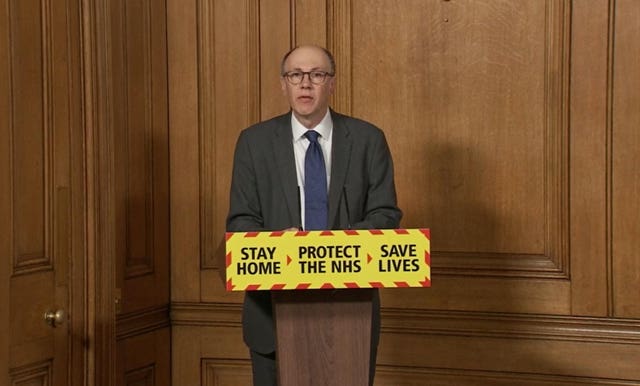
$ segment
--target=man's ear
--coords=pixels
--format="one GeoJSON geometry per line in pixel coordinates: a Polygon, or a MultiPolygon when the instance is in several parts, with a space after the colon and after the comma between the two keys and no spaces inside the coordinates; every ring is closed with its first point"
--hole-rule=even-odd
{"type": "Polygon", "coordinates": [[[284,77],[281,76],[280,79],[281,89],[283,94],[286,96],[287,92],[287,84],[284,78],[284,77]]]}

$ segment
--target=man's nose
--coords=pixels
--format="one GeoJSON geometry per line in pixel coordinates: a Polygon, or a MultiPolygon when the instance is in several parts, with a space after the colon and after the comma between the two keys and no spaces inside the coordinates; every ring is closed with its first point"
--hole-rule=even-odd
{"type": "Polygon", "coordinates": [[[303,73],[301,82],[300,83],[301,87],[311,87],[312,82],[310,76],[312,75],[309,73],[303,73]]]}

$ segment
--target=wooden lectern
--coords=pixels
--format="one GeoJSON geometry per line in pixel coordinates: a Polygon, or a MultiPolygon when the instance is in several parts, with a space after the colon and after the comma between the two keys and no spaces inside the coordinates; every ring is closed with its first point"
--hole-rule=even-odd
{"type": "Polygon", "coordinates": [[[371,363],[373,289],[343,289],[289,290],[273,291],[272,296],[277,335],[277,354],[279,386],[311,386],[320,385],[365,386],[369,384],[369,374],[371,363]]]}
{"type": "Polygon", "coordinates": [[[430,230],[425,229],[343,230],[301,232],[297,231],[263,232],[228,232],[225,236],[225,253],[219,252],[221,267],[225,267],[226,276],[224,281],[227,291],[244,291],[267,290],[271,291],[276,331],[276,350],[279,386],[366,386],[375,367],[375,355],[379,325],[379,305],[378,288],[430,287],[430,230]]]}

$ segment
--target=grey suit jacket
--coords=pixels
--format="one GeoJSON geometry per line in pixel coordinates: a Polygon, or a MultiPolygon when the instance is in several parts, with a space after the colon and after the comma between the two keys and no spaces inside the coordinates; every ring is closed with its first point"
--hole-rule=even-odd
{"type": "MultiPolygon", "coordinates": [[[[299,202],[292,133],[290,112],[250,127],[241,132],[236,145],[230,193],[230,207],[227,219],[227,231],[234,232],[282,230],[287,228],[300,226],[299,202]]],[[[383,132],[372,124],[331,111],[333,124],[331,166],[331,180],[329,188],[329,222],[331,229],[392,229],[398,227],[402,214],[396,203],[392,158],[383,132]]],[[[275,346],[274,329],[269,291],[250,291],[246,293],[243,311],[243,333],[245,342],[252,350],[262,353],[274,352],[275,346]]]]}

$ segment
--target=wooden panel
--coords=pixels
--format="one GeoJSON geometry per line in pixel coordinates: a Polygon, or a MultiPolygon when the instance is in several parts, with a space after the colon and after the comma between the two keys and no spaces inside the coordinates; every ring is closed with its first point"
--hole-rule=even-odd
{"type": "Polygon", "coordinates": [[[575,315],[583,315],[604,316],[609,314],[610,285],[608,269],[610,258],[607,248],[608,238],[607,203],[607,154],[609,145],[607,139],[607,97],[609,60],[608,56],[608,40],[609,18],[607,1],[595,1],[588,4],[581,2],[573,2],[572,47],[571,73],[573,79],[581,79],[571,84],[571,127],[576,129],[571,131],[570,141],[571,187],[570,207],[571,213],[571,254],[576,257],[571,263],[572,310],[575,315]]]}
{"type": "MultiPolygon", "coordinates": [[[[217,172],[215,151],[216,137],[216,96],[217,81],[215,72],[217,67],[216,56],[216,10],[215,3],[204,1],[198,1],[197,23],[198,59],[197,65],[199,106],[198,110],[199,140],[200,197],[199,203],[201,224],[199,230],[200,240],[200,258],[202,262],[202,266],[211,268],[215,267],[218,246],[221,236],[217,234],[218,228],[215,215],[218,204],[215,197],[217,172]]],[[[236,2],[240,4],[244,2],[236,2]]]]}
{"type": "MultiPolygon", "coordinates": [[[[566,279],[568,275],[568,108],[568,46],[569,6],[567,2],[531,2],[522,7],[510,2],[406,2],[401,8],[384,1],[374,4],[354,1],[351,9],[353,113],[376,123],[386,131],[395,159],[400,205],[409,207],[402,225],[407,227],[430,226],[433,232],[433,261],[435,274],[480,275],[566,279]]],[[[473,286],[475,296],[456,296],[443,290],[431,297],[442,306],[454,298],[458,307],[484,309],[477,297],[490,297],[493,289],[469,279],[460,281],[461,288],[473,286]]],[[[546,302],[532,312],[569,312],[567,297],[567,286],[560,281],[552,284],[546,302]]],[[[527,293],[519,300],[516,292],[508,291],[509,305],[526,303],[527,293]]],[[[509,288],[514,282],[505,282],[504,287],[509,288]]]]}
{"type": "Polygon", "coordinates": [[[195,385],[219,385],[214,382],[225,382],[221,385],[250,385],[251,369],[247,351],[242,342],[241,330],[237,318],[237,306],[232,310],[220,309],[221,314],[216,312],[217,307],[202,305],[179,304],[176,308],[172,318],[173,364],[172,376],[174,385],[180,384],[195,385]],[[230,316],[228,311],[233,311],[235,322],[224,321],[230,316]],[[223,318],[217,317],[224,314],[223,318]]]}
{"type": "MultiPolygon", "coordinates": [[[[8,9],[6,2],[2,2],[0,8],[0,136],[6,140],[0,141],[0,165],[10,165],[11,159],[11,143],[10,134],[12,130],[11,125],[11,78],[10,39],[8,39],[10,28],[8,9]]],[[[0,167],[0,213],[4,214],[3,219],[0,219],[0,254],[9,258],[3,258],[0,262],[0,304],[7,304],[10,300],[10,277],[13,271],[12,246],[11,228],[13,221],[11,213],[12,209],[12,187],[10,181],[12,173],[11,167],[0,167]]],[[[10,346],[10,334],[6,332],[11,319],[9,312],[5,312],[0,315],[0,382],[8,384],[10,380],[9,374],[10,346]]]]}
{"type": "Polygon", "coordinates": [[[169,328],[164,328],[118,340],[117,344],[118,352],[117,375],[117,385],[138,386],[167,386],[171,385],[170,342],[170,333],[169,328]]]}
{"type": "Polygon", "coordinates": [[[260,108],[261,114],[260,119],[264,120],[280,114],[289,108],[285,98],[281,95],[280,86],[281,59],[292,46],[291,38],[294,34],[289,24],[281,21],[286,20],[292,20],[291,13],[296,11],[289,8],[290,1],[284,0],[274,0],[267,2],[260,2],[260,19],[259,23],[260,31],[260,36],[265,38],[260,40],[260,108]]]}
{"type": "Polygon", "coordinates": [[[44,362],[31,364],[11,370],[11,386],[49,386],[53,385],[52,368],[52,361],[46,361],[44,362]]]}
{"type": "Polygon", "coordinates": [[[507,340],[528,339],[570,342],[624,344],[631,345],[640,343],[640,332],[637,328],[637,323],[631,320],[581,317],[555,316],[526,314],[487,313],[442,311],[420,311],[408,309],[385,309],[383,313],[383,329],[390,334],[460,336],[464,336],[472,338],[495,338],[507,340]]]}
{"type": "Polygon", "coordinates": [[[205,359],[202,363],[202,386],[250,386],[254,383],[252,381],[250,365],[247,364],[246,361],[242,362],[226,360],[205,359]]]}
{"type": "Polygon", "coordinates": [[[151,2],[122,2],[119,9],[114,12],[114,32],[123,34],[113,39],[122,45],[113,50],[115,58],[122,56],[122,60],[114,60],[114,73],[118,74],[115,79],[120,87],[114,87],[116,93],[115,101],[121,105],[114,109],[116,117],[116,137],[120,146],[116,146],[116,171],[121,172],[117,194],[124,198],[119,209],[123,215],[120,226],[122,230],[118,243],[124,249],[121,254],[125,257],[124,280],[137,276],[154,273],[153,255],[154,223],[154,213],[153,209],[154,187],[152,168],[154,155],[152,137],[155,117],[153,109],[152,80],[153,69],[151,57],[153,44],[150,18],[151,2]]]}
{"type": "Polygon", "coordinates": [[[403,290],[391,289],[381,291],[382,306],[393,308],[444,309],[456,310],[500,312],[554,314],[558,315],[569,314],[571,308],[570,285],[569,281],[529,280],[494,278],[475,278],[452,276],[438,277],[434,275],[432,287],[427,290],[416,288],[403,290]]]}
{"type": "Polygon", "coordinates": [[[291,21],[292,31],[292,47],[307,44],[316,44],[322,46],[327,46],[326,27],[327,23],[326,0],[294,0],[291,7],[292,15],[291,21]]]}
{"type": "Polygon", "coordinates": [[[191,2],[188,7],[181,1],[167,0],[168,55],[170,147],[171,215],[171,255],[174,260],[171,271],[171,300],[196,301],[200,299],[200,204],[200,184],[198,171],[200,166],[199,141],[199,112],[192,107],[198,105],[198,31],[195,26],[199,25],[196,4],[191,2]]]}
{"type": "Polygon", "coordinates": [[[86,123],[86,139],[87,221],[86,227],[87,237],[87,280],[91,282],[87,287],[87,311],[91,321],[87,325],[88,333],[95,342],[92,348],[93,358],[88,358],[90,371],[95,374],[96,384],[113,385],[116,379],[115,364],[116,353],[115,342],[115,317],[117,303],[115,297],[117,262],[115,250],[115,224],[116,220],[114,178],[114,141],[112,88],[107,85],[112,77],[111,37],[109,23],[111,19],[107,0],[97,0],[83,3],[82,17],[83,40],[86,44],[82,57],[86,70],[83,76],[83,90],[87,99],[83,106],[86,123]]]}
{"type": "Polygon", "coordinates": [[[435,331],[430,334],[400,334],[386,333],[382,337],[378,358],[378,364],[400,366],[404,368],[423,367],[435,369],[470,370],[492,372],[516,377],[521,373],[526,378],[536,374],[545,374],[569,378],[578,377],[585,379],[595,378],[634,381],[640,380],[640,371],[637,364],[640,359],[637,341],[632,344],[613,344],[609,342],[573,341],[561,338],[557,340],[520,338],[516,339],[506,339],[498,337],[471,337],[456,333],[452,335],[442,335],[435,331]]]}
{"type": "Polygon", "coordinates": [[[166,41],[165,10],[163,2],[155,1],[127,2],[112,2],[113,75],[115,134],[117,143],[115,156],[117,211],[117,231],[116,249],[121,266],[119,282],[123,290],[123,313],[168,302],[169,293],[168,282],[168,151],[166,70],[166,41]]]}
{"type": "Polygon", "coordinates": [[[132,370],[126,372],[125,377],[125,381],[124,385],[129,386],[151,386],[155,385],[155,366],[152,365],[141,368],[132,370]]]}
{"type": "Polygon", "coordinates": [[[116,332],[116,338],[119,340],[152,332],[159,329],[169,327],[169,311],[168,306],[161,306],[156,308],[148,309],[136,312],[131,312],[119,315],[116,321],[117,325],[116,332]]]}
{"type": "Polygon", "coordinates": [[[172,385],[176,385],[179,383],[190,385],[201,385],[201,366],[200,339],[196,336],[200,334],[200,328],[193,329],[179,327],[172,323],[172,370],[171,374],[172,380],[172,385]],[[195,334],[191,332],[196,329],[195,334]]]}
{"type": "MultiPolygon", "coordinates": [[[[200,18],[198,34],[200,43],[198,56],[199,82],[200,192],[199,196],[201,225],[200,238],[201,267],[216,270],[218,258],[223,252],[223,241],[232,156],[237,134],[242,129],[259,120],[260,115],[259,90],[260,68],[251,64],[259,62],[259,4],[254,2],[219,1],[212,4],[199,3],[200,18]],[[226,113],[233,110],[234,114],[226,113]]],[[[212,301],[206,295],[211,284],[203,276],[212,276],[210,272],[203,271],[201,281],[205,284],[201,293],[201,299],[212,301]]]]}
{"type": "Polygon", "coordinates": [[[640,211],[640,176],[637,169],[640,163],[640,75],[637,70],[640,59],[640,46],[637,37],[640,33],[640,3],[630,0],[615,1],[615,34],[613,59],[615,67],[613,68],[612,123],[612,215],[613,293],[614,315],[618,317],[640,318],[640,303],[637,298],[640,291],[640,259],[638,255],[640,248],[640,222],[638,218],[640,211]]]}
{"type": "MultiPolygon", "coordinates": [[[[203,80],[199,85],[201,184],[200,206],[202,223],[201,230],[202,267],[214,269],[219,245],[221,244],[228,204],[228,190],[232,156],[237,134],[240,130],[257,121],[260,115],[259,95],[260,77],[259,68],[253,64],[258,62],[259,53],[258,38],[259,28],[257,19],[259,10],[257,2],[227,1],[216,1],[209,12],[203,12],[200,24],[202,29],[199,33],[201,43],[199,47],[199,78],[203,80]],[[235,111],[229,115],[227,111],[235,111]]],[[[206,9],[201,2],[201,9],[206,9]]]]}
{"type": "Polygon", "coordinates": [[[336,62],[336,77],[338,84],[330,100],[332,108],[345,114],[352,114],[353,83],[352,50],[353,39],[352,34],[352,1],[332,0],[328,2],[328,11],[330,15],[327,28],[329,32],[327,47],[333,54],[336,62]]]}
{"type": "Polygon", "coordinates": [[[353,113],[373,121],[386,131],[395,157],[400,204],[410,208],[402,224],[407,227],[428,226],[433,227],[434,267],[467,274],[504,274],[522,276],[566,277],[568,225],[566,221],[567,201],[567,145],[566,98],[568,47],[564,39],[570,8],[563,2],[518,4],[511,2],[406,2],[403,7],[395,7],[387,0],[374,3],[353,1],[353,113]]]}
{"type": "Polygon", "coordinates": [[[130,1],[122,0],[109,2],[109,41],[111,49],[109,80],[112,92],[114,157],[114,174],[111,178],[114,185],[115,237],[113,244],[117,261],[116,282],[121,291],[115,333],[117,339],[115,376],[119,385],[170,385],[170,351],[169,308],[170,295],[169,270],[169,155],[167,61],[167,8],[164,0],[148,0],[130,1]]]}
{"type": "Polygon", "coordinates": [[[9,137],[12,144],[13,189],[12,194],[14,210],[18,215],[14,217],[13,229],[14,235],[14,273],[52,268],[51,252],[49,243],[51,214],[50,209],[51,176],[50,171],[51,144],[52,132],[50,96],[51,90],[51,59],[48,42],[51,38],[50,14],[47,8],[43,8],[40,1],[12,1],[9,5],[12,22],[10,22],[12,44],[11,69],[11,83],[12,99],[11,124],[12,130],[9,137]]]}
{"type": "Polygon", "coordinates": [[[564,377],[540,374],[521,374],[515,375],[498,373],[487,371],[473,371],[442,369],[427,370],[399,368],[380,366],[376,380],[376,386],[457,386],[462,385],[485,386],[511,386],[515,385],[522,386],[555,386],[560,385],[567,386],[590,385],[634,385],[634,382],[621,379],[597,379],[581,377],[564,377]]]}

